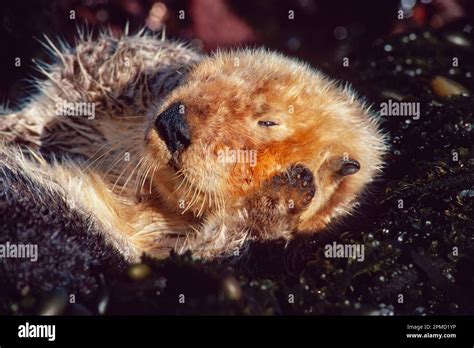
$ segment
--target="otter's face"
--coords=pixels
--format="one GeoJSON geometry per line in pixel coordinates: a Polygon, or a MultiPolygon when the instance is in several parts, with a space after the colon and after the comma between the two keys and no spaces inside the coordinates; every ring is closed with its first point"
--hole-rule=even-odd
{"type": "Polygon", "coordinates": [[[163,164],[153,177],[155,186],[168,203],[195,215],[204,216],[223,207],[237,207],[249,193],[257,192],[265,181],[296,164],[309,168],[314,176],[316,191],[311,202],[299,218],[298,231],[308,231],[322,228],[334,217],[347,211],[365,184],[371,180],[380,165],[384,139],[377,133],[376,125],[369,120],[367,112],[347,90],[342,90],[319,73],[302,64],[275,54],[260,50],[221,54],[203,60],[189,75],[185,83],[171,94],[156,113],[146,135],[147,157],[163,164]]]}

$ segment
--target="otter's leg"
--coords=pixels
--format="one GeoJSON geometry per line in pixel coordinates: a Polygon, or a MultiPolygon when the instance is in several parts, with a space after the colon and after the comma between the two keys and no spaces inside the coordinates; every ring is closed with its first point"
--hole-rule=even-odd
{"type": "Polygon", "coordinates": [[[20,146],[26,146],[30,149],[38,149],[41,145],[41,136],[44,126],[48,121],[48,119],[41,117],[36,117],[30,113],[23,112],[17,113],[0,114],[0,141],[4,144],[16,144],[20,146]]]}
{"type": "Polygon", "coordinates": [[[296,228],[301,213],[307,208],[315,194],[316,189],[312,172],[307,168],[301,165],[294,165],[284,172],[280,173],[263,183],[262,189],[256,192],[247,199],[245,205],[249,212],[249,217],[247,222],[253,234],[265,239],[276,239],[280,238],[289,239],[292,233],[296,228]]]}
{"type": "Polygon", "coordinates": [[[265,182],[260,189],[245,198],[242,209],[235,211],[229,211],[223,216],[213,216],[204,224],[200,230],[189,234],[184,244],[177,248],[178,253],[190,250],[197,256],[205,258],[213,258],[219,256],[238,256],[241,248],[246,241],[256,239],[261,240],[282,239],[289,240],[298,225],[300,215],[309,205],[316,191],[313,175],[309,169],[300,165],[294,165],[287,170],[277,174],[265,182]]]}
{"type": "MultiPolygon", "coordinates": [[[[122,144],[131,136],[141,140],[146,127],[148,115],[159,101],[179,85],[186,71],[200,59],[200,55],[180,45],[140,33],[134,36],[126,36],[119,38],[104,34],[95,39],[81,35],[75,47],[69,47],[64,43],[56,44],[46,37],[44,44],[57,61],[50,65],[38,62],[37,67],[45,77],[34,82],[40,92],[25,103],[24,108],[15,114],[0,117],[0,141],[21,144],[27,143],[30,148],[41,148],[42,154],[68,154],[94,160],[103,155],[105,148],[110,158],[122,153],[139,151],[134,144],[122,144]],[[35,133],[30,132],[31,124],[35,125],[35,133]],[[30,124],[21,121],[27,117],[30,124]]],[[[108,162],[104,167],[109,168],[108,162]]]]}

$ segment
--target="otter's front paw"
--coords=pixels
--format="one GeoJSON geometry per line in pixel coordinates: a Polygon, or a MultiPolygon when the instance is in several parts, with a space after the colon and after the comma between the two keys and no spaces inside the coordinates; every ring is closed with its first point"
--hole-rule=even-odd
{"type": "Polygon", "coordinates": [[[315,194],[316,189],[312,172],[307,168],[301,165],[294,165],[286,171],[276,175],[264,184],[264,190],[266,195],[278,200],[280,204],[285,204],[287,208],[287,212],[293,214],[299,213],[308,206],[315,194]]]}

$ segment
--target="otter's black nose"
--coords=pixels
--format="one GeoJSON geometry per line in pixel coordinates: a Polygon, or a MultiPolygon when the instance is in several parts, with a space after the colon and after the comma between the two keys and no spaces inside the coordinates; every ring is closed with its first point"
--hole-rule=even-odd
{"type": "Polygon", "coordinates": [[[155,126],[159,134],[172,154],[179,150],[179,151],[183,150],[190,145],[190,136],[185,117],[185,108],[183,104],[179,103],[175,103],[170,106],[158,116],[155,122],[155,126]]]}

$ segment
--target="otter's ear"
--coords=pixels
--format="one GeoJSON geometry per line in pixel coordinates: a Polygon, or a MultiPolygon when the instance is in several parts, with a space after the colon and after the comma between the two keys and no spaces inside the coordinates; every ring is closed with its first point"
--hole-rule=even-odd
{"type": "Polygon", "coordinates": [[[355,174],[356,173],[360,170],[360,163],[356,160],[349,158],[344,157],[339,159],[338,159],[333,162],[333,169],[336,176],[342,177],[355,174]]]}

